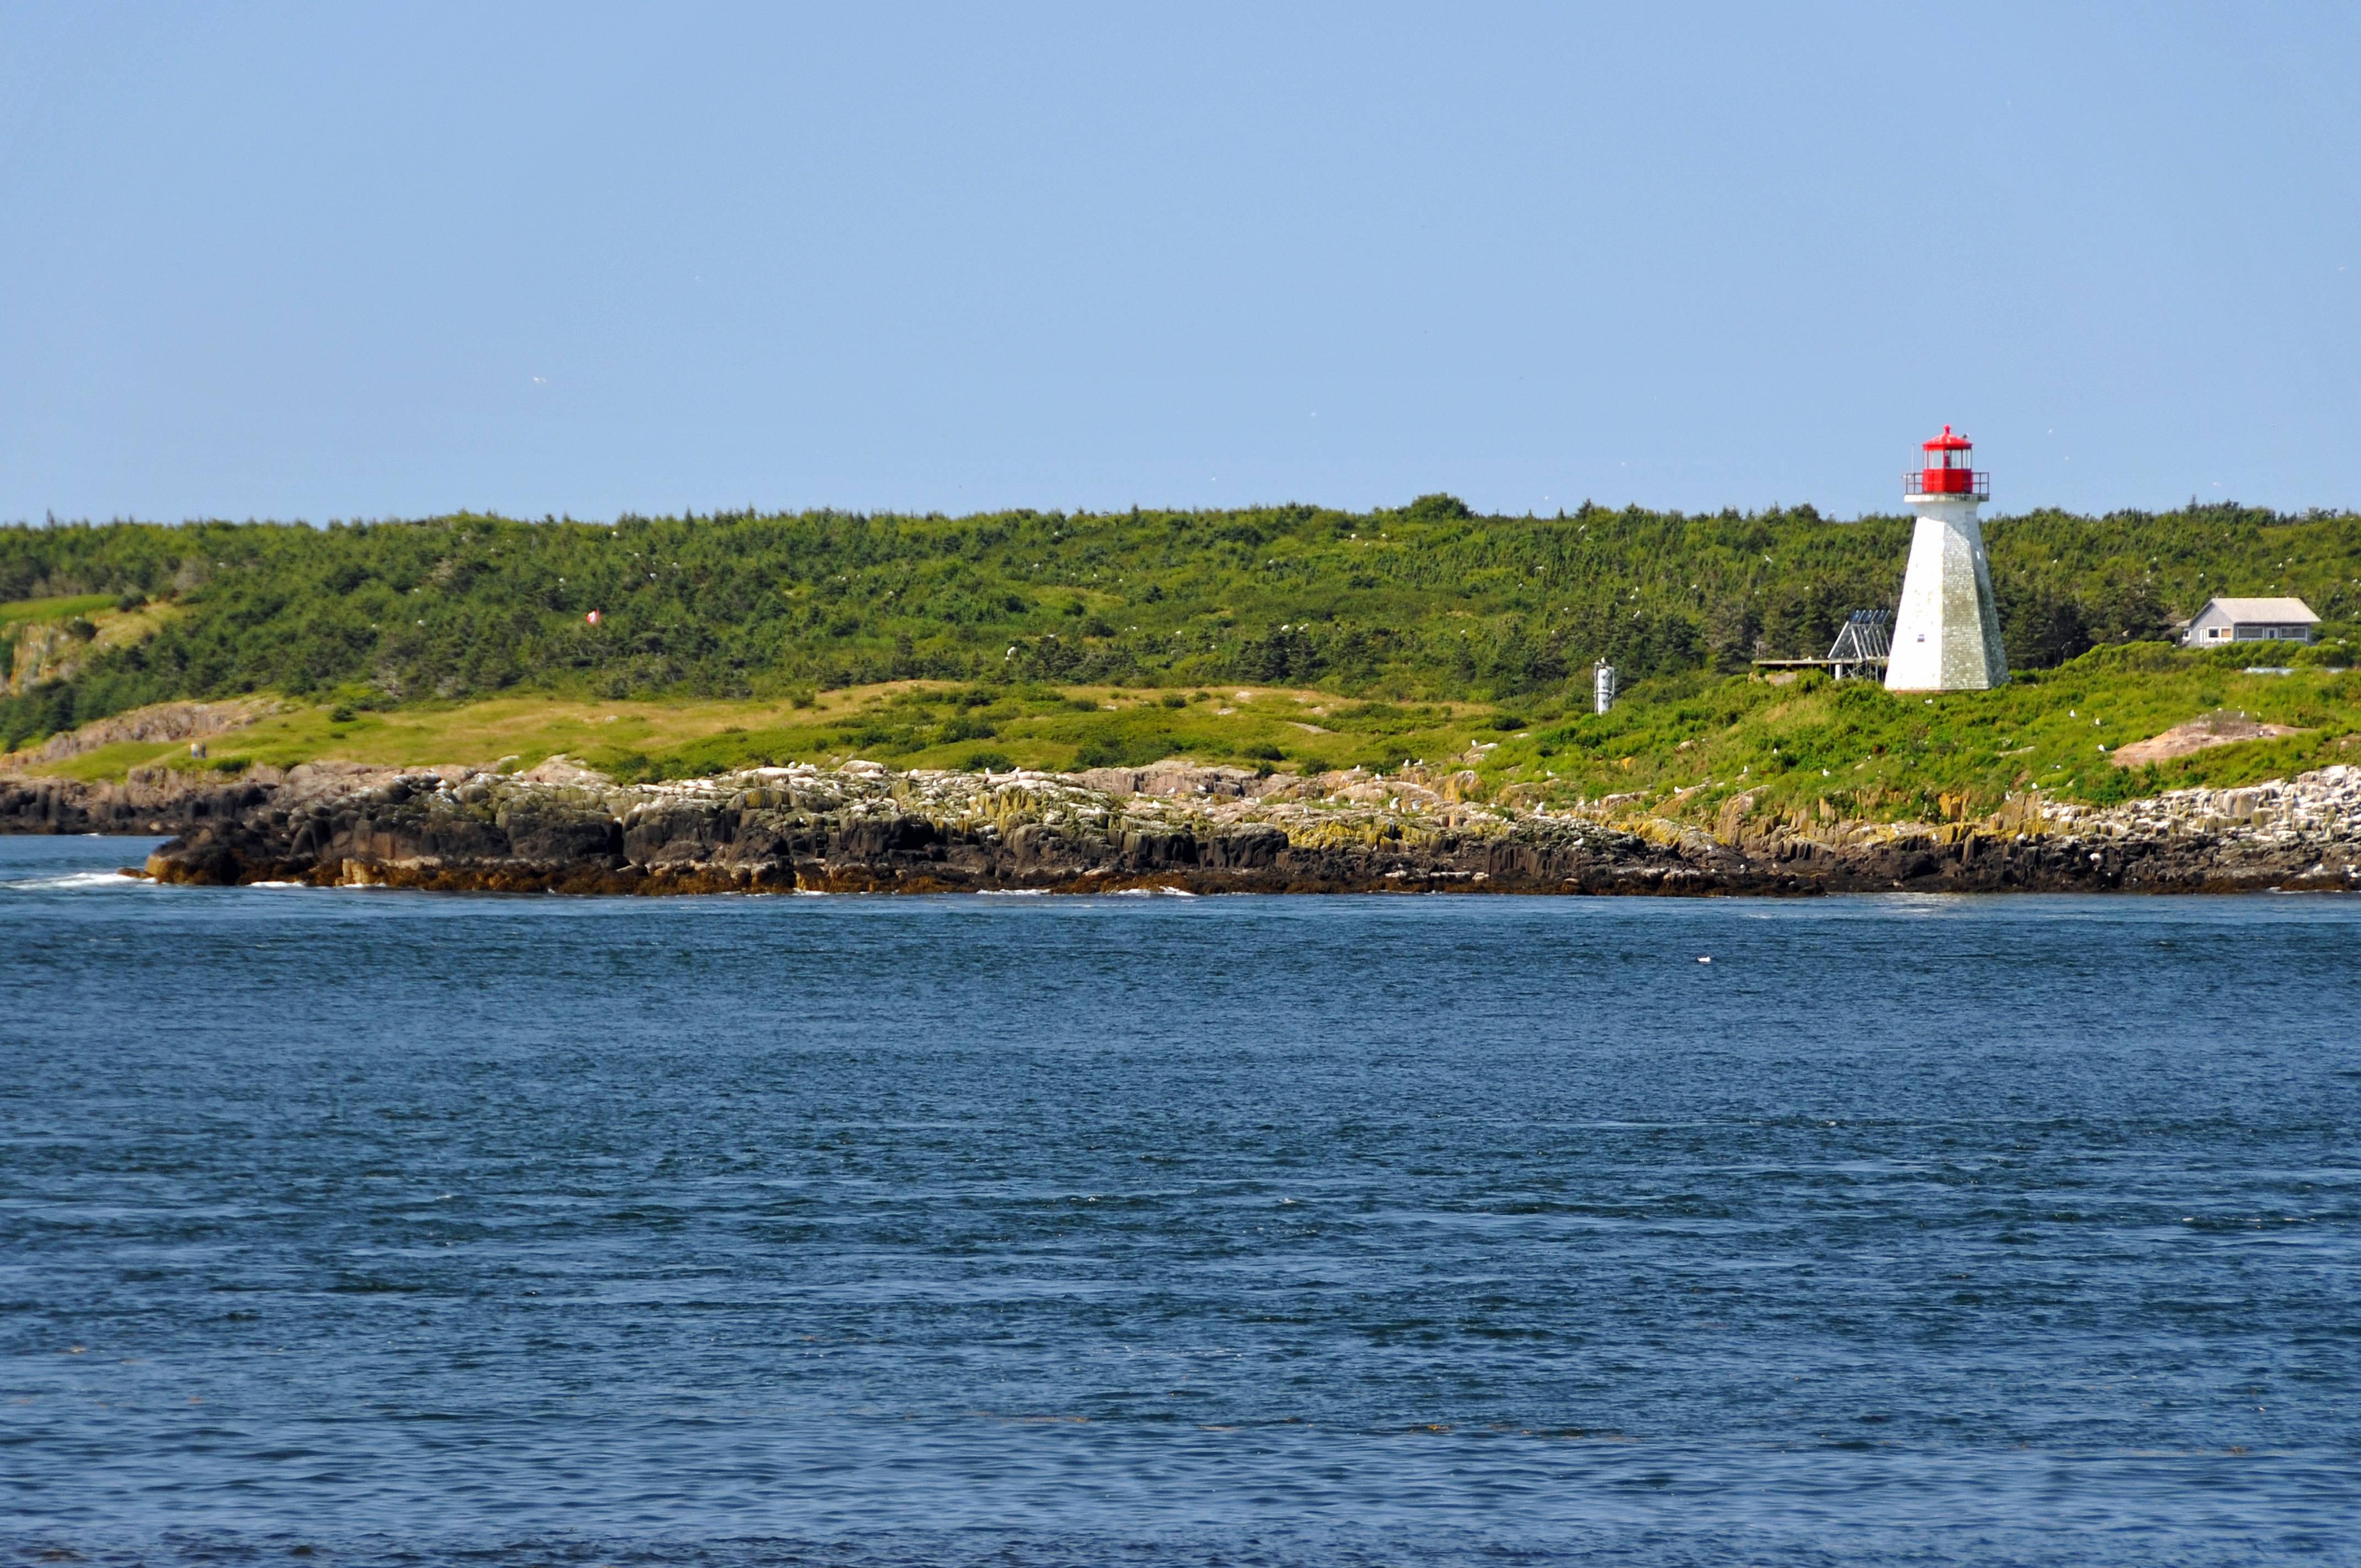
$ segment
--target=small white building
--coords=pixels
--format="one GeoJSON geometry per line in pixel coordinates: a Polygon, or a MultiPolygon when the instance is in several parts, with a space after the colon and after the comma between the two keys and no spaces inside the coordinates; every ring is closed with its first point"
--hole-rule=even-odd
{"type": "Polygon", "coordinates": [[[2183,628],[2180,640],[2185,646],[2197,647],[2260,641],[2313,641],[2318,617],[2300,598],[2218,598],[2210,600],[2183,628]]]}

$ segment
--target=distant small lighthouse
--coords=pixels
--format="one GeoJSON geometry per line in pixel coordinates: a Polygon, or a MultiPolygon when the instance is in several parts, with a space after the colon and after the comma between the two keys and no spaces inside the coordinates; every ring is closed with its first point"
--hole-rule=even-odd
{"type": "Polygon", "coordinates": [[[1923,692],[1990,689],[2007,684],[2008,677],[1989,565],[1976,510],[1989,496],[1988,476],[1972,469],[1972,443],[1946,426],[1941,437],[1923,443],[1923,464],[1905,477],[1905,502],[1917,517],[1885,678],[1888,690],[1923,692]]]}

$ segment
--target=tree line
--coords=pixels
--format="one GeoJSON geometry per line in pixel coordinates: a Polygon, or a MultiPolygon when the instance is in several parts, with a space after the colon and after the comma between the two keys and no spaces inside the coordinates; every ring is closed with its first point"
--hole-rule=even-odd
{"type": "MultiPolygon", "coordinates": [[[[1701,514],[1585,506],[1551,517],[1482,517],[1445,494],[1357,514],[1299,504],[1222,510],[1013,511],[961,517],[809,512],[624,517],[609,524],[470,515],[362,523],[57,524],[0,528],[0,602],[97,594],[162,607],[149,639],[94,649],[71,674],[0,697],[0,739],[13,743],[149,701],[267,690],[385,705],[539,688],[603,696],[755,696],[904,677],[1188,685],[1214,681],[1312,685],[1404,698],[1510,699],[1575,688],[1603,658],[1634,677],[1824,652],[1849,612],[1896,602],[1912,525],[1905,516],[1833,521],[1808,506],[1701,514]]],[[[2350,513],[2284,514],[2224,504],[2096,517],[2040,510],[1987,523],[2007,651],[2016,667],[2051,666],[2100,644],[2157,640],[2213,593],[2298,593],[2334,620],[2361,614],[2361,520],[2350,513]]]]}

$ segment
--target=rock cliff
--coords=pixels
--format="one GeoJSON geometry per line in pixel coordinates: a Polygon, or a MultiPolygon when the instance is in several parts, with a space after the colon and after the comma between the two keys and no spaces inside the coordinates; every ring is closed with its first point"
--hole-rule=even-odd
{"type": "Polygon", "coordinates": [[[253,767],[233,775],[154,766],[130,768],[123,783],[87,784],[69,779],[0,775],[0,832],[42,834],[148,834],[188,831],[199,826],[235,820],[267,804],[282,786],[286,775],[270,767],[253,767]]]}
{"type": "MultiPolygon", "coordinates": [[[[214,883],[282,881],[445,889],[634,893],[743,891],[1115,891],[1156,886],[1191,892],[1503,891],[1537,893],[1776,894],[1905,889],[1961,891],[2345,889],[2361,884],[2361,768],[2340,767],[2243,791],[2184,791],[2109,810],[2019,804],[2004,816],[1969,824],[1750,823],[1728,814],[1719,833],[1603,802],[1575,810],[1469,802],[1466,778],[1333,773],[1308,779],[1172,763],[1081,774],[895,773],[874,763],[759,769],[722,777],[628,787],[558,759],[517,776],[456,767],[401,772],[320,762],[266,776],[263,770],[191,802],[190,828],[149,859],[148,872],[166,881],[214,883]]],[[[90,820],[123,803],[93,799],[73,806],[90,820]]],[[[67,808],[52,793],[41,806],[59,820],[67,808]]]]}

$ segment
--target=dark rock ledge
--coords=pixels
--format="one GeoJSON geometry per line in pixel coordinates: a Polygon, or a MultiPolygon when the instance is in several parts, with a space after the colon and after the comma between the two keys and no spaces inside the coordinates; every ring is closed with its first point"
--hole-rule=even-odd
{"type": "Polygon", "coordinates": [[[2022,805],[2005,818],[1950,824],[1733,823],[1723,838],[1686,823],[1620,813],[1612,801],[1569,811],[1464,801],[1474,775],[1375,777],[1356,772],[1309,779],[1174,764],[1083,774],[894,773],[873,763],[764,769],[718,778],[627,787],[558,759],[519,776],[455,767],[400,772],[324,762],[184,788],[0,781],[0,823],[25,831],[181,831],[149,859],[145,872],[164,881],[220,885],[270,881],[446,890],[596,893],[1040,891],[1086,893],[1159,887],[1193,893],[1435,891],[1688,894],[1907,890],[2199,892],[2361,887],[2361,768],[2336,768],[2239,791],[2186,791],[2107,811],[2022,805]]]}

